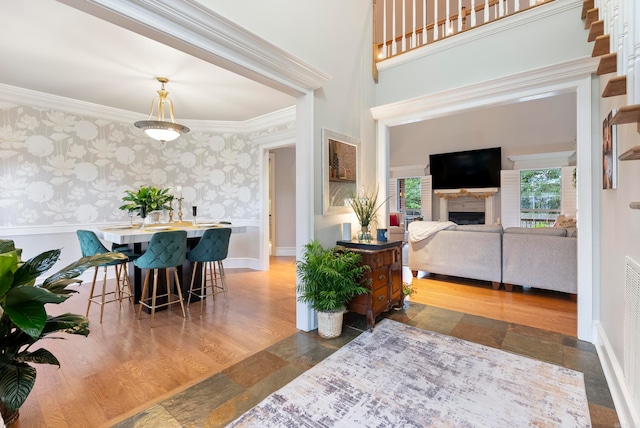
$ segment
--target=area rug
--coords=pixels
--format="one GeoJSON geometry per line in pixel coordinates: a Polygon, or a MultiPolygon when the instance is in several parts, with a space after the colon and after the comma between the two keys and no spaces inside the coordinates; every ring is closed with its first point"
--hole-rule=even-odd
{"type": "Polygon", "coordinates": [[[266,398],[256,406],[231,423],[229,427],[495,427],[591,427],[590,418],[582,373],[551,364],[413,327],[386,319],[376,325],[372,332],[365,332],[326,359],[266,398]]]}

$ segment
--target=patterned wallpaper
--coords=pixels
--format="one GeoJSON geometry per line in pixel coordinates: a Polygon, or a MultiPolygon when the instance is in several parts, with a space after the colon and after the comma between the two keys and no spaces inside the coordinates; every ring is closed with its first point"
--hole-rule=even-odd
{"type": "Polygon", "coordinates": [[[259,183],[259,149],[249,141],[252,136],[273,132],[276,128],[248,134],[207,132],[192,132],[173,141],[163,144],[151,139],[131,124],[0,101],[0,227],[16,227],[129,221],[126,212],[118,210],[125,189],[134,189],[142,185],[154,185],[160,187],[183,187],[185,220],[190,218],[191,205],[198,205],[199,217],[217,220],[226,219],[258,219],[260,206],[259,183]]]}

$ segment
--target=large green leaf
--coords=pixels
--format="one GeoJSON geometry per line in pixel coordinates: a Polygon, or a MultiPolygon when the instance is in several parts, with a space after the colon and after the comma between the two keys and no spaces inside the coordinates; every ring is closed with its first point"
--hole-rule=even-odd
{"type": "Polygon", "coordinates": [[[81,315],[68,313],[56,316],[49,316],[42,332],[42,337],[55,332],[62,332],[70,334],[77,334],[85,336],[89,335],[89,322],[87,318],[81,315]]]}
{"type": "Polygon", "coordinates": [[[36,369],[25,363],[17,363],[4,365],[0,367],[0,399],[7,408],[12,411],[18,410],[22,405],[31,391],[35,383],[36,375],[36,369]]]}
{"type": "Polygon", "coordinates": [[[27,363],[45,364],[56,365],[60,368],[60,364],[57,358],[49,351],[45,349],[41,348],[35,351],[31,352],[22,352],[16,356],[15,361],[27,363]]]}
{"type": "Polygon", "coordinates": [[[0,239],[0,254],[1,254],[9,252],[14,251],[16,250],[14,242],[15,241],[9,240],[0,239]]]}
{"type": "Polygon", "coordinates": [[[57,261],[60,255],[60,250],[50,250],[36,256],[23,263],[14,274],[14,286],[21,285],[32,284],[40,274],[50,269],[57,261]]]}
{"type": "Polygon", "coordinates": [[[14,281],[14,273],[18,268],[18,254],[14,251],[9,252],[0,253],[0,298],[2,298],[9,290],[12,286],[14,281]]]}
{"type": "Polygon", "coordinates": [[[109,252],[86,257],[84,257],[62,269],[58,272],[45,280],[41,287],[49,289],[50,285],[55,285],[57,280],[68,279],[75,278],[82,274],[88,268],[97,266],[117,260],[126,260],[127,256],[120,253],[109,252]]]}
{"type": "Polygon", "coordinates": [[[4,307],[5,312],[16,326],[35,339],[39,337],[45,325],[46,319],[46,312],[43,303],[31,300],[32,301],[22,301],[19,305],[13,306],[8,305],[4,307]]]}

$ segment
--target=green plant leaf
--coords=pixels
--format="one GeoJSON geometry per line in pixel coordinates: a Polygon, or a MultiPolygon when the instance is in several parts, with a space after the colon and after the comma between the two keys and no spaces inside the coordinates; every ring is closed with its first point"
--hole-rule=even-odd
{"type": "MultiPolygon", "coordinates": [[[[16,326],[27,334],[35,339],[38,339],[46,323],[46,310],[45,312],[44,304],[37,301],[22,301],[21,303],[15,306],[11,306],[8,304],[4,307],[5,313],[16,326]]],[[[32,287],[24,287],[28,289],[32,287]]]]}
{"type": "Polygon", "coordinates": [[[31,391],[35,383],[36,375],[36,369],[25,363],[13,363],[0,366],[0,399],[7,408],[12,411],[18,410],[22,405],[31,391]]]}
{"type": "Polygon", "coordinates": [[[3,253],[0,254],[0,298],[2,298],[9,290],[12,287],[14,279],[14,273],[18,268],[18,254],[14,251],[3,253]]]}
{"type": "Polygon", "coordinates": [[[76,334],[86,336],[89,334],[89,321],[86,317],[76,314],[66,313],[61,315],[48,317],[42,333],[43,337],[55,332],[61,332],[69,334],[76,334]]]}
{"type": "Polygon", "coordinates": [[[50,269],[57,261],[60,255],[60,250],[50,250],[36,256],[23,263],[14,274],[14,286],[19,285],[32,284],[40,274],[50,269]]]}
{"type": "Polygon", "coordinates": [[[88,268],[102,265],[117,260],[126,260],[127,256],[119,253],[109,252],[94,255],[88,257],[84,257],[62,269],[58,272],[45,280],[41,287],[48,288],[51,286],[58,288],[57,281],[63,279],[65,280],[78,277],[80,275],[88,268]]]}
{"type": "Polygon", "coordinates": [[[16,250],[14,242],[15,241],[9,240],[0,239],[0,254],[8,253],[9,252],[16,251],[16,250]]]}
{"type": "Polygon", "coordinates": [[[42,348],[40,348],[35,351],[31,352],[22,352],[16,356],[15,360],[21,362],[28,363],[45,364],[56,365],[60,368],[60,364],[57,358],[49,351],[42,348]]]}

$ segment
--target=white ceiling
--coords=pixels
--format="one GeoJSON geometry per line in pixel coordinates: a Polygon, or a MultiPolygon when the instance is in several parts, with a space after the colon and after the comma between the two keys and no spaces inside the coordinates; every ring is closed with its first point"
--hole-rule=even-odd
{"type": "Polygon", "coordinates": [[[152,99],[161,85],[154,79],[159,76],[170,78],[167,86],[177,120],[206,120],[239,121],[253,118],[294,105],[295,98],[189,55],[53,0],[0,0],[0,50],[1,56],[0,83],[138,113],[144,118],[149,114],[152,99]]]}

